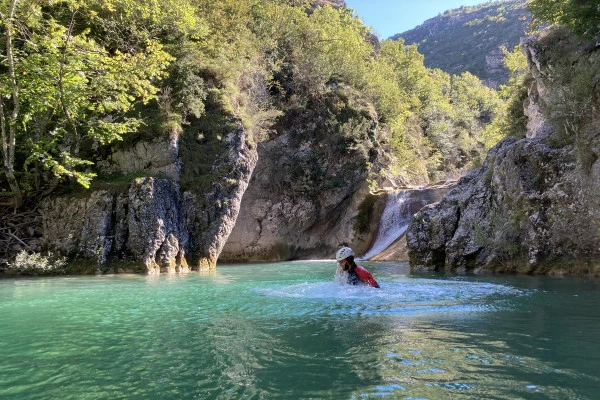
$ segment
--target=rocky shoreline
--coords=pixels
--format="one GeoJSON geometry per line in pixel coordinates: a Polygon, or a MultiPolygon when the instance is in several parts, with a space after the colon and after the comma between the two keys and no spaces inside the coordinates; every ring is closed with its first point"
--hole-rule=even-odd
{"type": "MultiPolygon", "coordinates": [[[[359,135],[362,142],[355,152],[342,157],[334,152],[338,138],[322,136],[323,128],[314,123],[321,113],[331,116],[331,109],[323,108],[287,117],[273,139],[257,145],[241,126],[222,135],[210,170],[210,183],[180,153],[205,150],[202,143],[173,135],[138,143],[128,149],[113,151],[101,167],[114,173],[136,175],[124,185],[101,186],[83,194],[65,194],[46,199],[36,209],[30,222],[23,225],[27,242],[15,243],[8,217],[0,233],[8,245],[3,258],[6,266],[11,251],[49,251],[87,266],[80,271],[99,273],[116,272],[170,273],[212,268],[220,261],[239,262],[321,258],[330,256],[338,246],[350,242],[358,253],[365,253],[373,241],[385,203],[384,191],[374,192],[368,179],[385,165],[382,148],[383,137],[376,117],[362,101],[350,102],[342,90],[330,92],[331,102],[347,101],[345,114],[338,122],[362,127],[359,135]]],[[[551,29],[540,36],[527,39],[523,44],[531,72],[525,109],[528,121],[525,139],[506,138],[491,149],[482,166],[463,177],[443,199],[416,212],[404,238],[400,239],[378,259],[409,259],[413,271],[546,273],[550,274],[600,274],[600,165],[597,161],[600,153],[600,95],[599,90],[600,52],[573,39],[560,29],[551,29]],[[593,79],[576,80],[591,70],[593,79]],[[574,68],[573,77],[558,72],[574,68]]],[[[380,188],[390,183],[379,180],[380,188]]]]}

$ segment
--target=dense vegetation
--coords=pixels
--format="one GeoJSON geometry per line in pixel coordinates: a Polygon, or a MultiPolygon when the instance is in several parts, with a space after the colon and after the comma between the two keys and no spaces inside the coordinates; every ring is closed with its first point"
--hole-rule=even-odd
{"type": "MultiPolygon", "coordinates": [[[[572,59],[566,53],[553,67],[553,79],[556,101],[539,105],[556,131],[549,138],[551,144],[556,147],[571,145],[576,146],[579,162],[588,168],[597,158],[591,147],[596,130],[589,128],[594,126],[595,111],[590,93],[597,93],[598,86],[596,77],[598,70],[597,62],[591,57],[586,61],[572,59]]],[[[567,40],[568,46],[584,48],[591,53],[598,49],[598,36],[600,32],[600,2],[576,0],[527,0],[527,6],[533,17],[531,28],[538,28],[549,23],[559,25],[568,30],[567,39],[560,29],[548,29],[539,36],[539,41],[546,44],[554,40],[567,40]]],[[[506,85],[500,86],[499,93],[505,104],[498,113],[496,119],[485,129],[486,147],[491,146],[503,137],[510,136],[521,137],[525,134],[527,118],[523,111],[523,101],[527,99],[531,76],[525,56],[520,50],[520,46],[516,46],[511,52],[503,48],[505,64],[509,70],[509,79],[506,85]]]]}
{"type": "Polygon", "coordinates": [[[548,22],[566,26],[572,29],[574,33],[581,37],[588,39],[592,39],[597,38],[600,34],[600,2],[597,0],[528,0],[528,7],[535,16],[534,23],[538,25],[548,22]]]}
{"type": "MultiPolygon", "coordinates": [[[[165,0],[149,2],[138,0],[1,0],[0,7],[1,28],[0,109],[4,174],[0,178],[2,197],[15,207],[50,193],[63,183],[76,182],[86,187],[100,173],[93,165],[115,143],[151,135],[184,135],[187,127],[201,125],[202,130],[219,141],[218,129],[226,129],[237,120],[253,135],[254,141],[269,140],[293,111],[332,100],[331,93],[342,90],[371,104],[385,137],[384,146],[389,161],[384,172],[417,183],[452,175],[476,165],[487,142],[487,146],[501,136],[519,131],[524,116],[517,111],[524,94],[521,53],[505,51],[512,75],[511,81],[499,92],[488,89],[470,72],[454,75],[426,67],[416,45],[407,45],[401,40],[379,42],[351,10],[303,1],[231,0],[165,0]]],[[[588,2],[532,0],[528,3],[538,21],[560,22],[589,37],[597,34],[598,12],[588,2]]],[[[358,129],[332,128],[325,133],[341,139],[323,143],[345,143],[338,151],[358,151],[361,139],[358,129]]],[[[518,1],[486,5],[504,12],[523,11],[518,1]]],[[[503,20],[498,13],[481,21],[503,20]]],[[[198,136],[194,138],[201,144],[207,140],[198,136]]]]}
{"type": "MultiPolygon", "coordinates": [[[[2,177],[3,195],[18,207],[26,200],[40,198],[66,182],[76,181],[86,187],[100,172],[92,164],[103,156],[107,147],[126,139],[146,135],[183,134],[186,128],[204,117],[204,127],[238,118],[257,141],[268,140],[284,113],[324,99],[330,91],[351,89],[372,104],[388,142],[389,168],[383,172],[422,182],[457,172],[479,156],[482,146],[481,132],[500,107],[499,97],[468,73],[456,76],[426,68],[416,47],[393,41],[378,42],[351,10],[311,4],[302,1],[230,0],[167,0],[148,2],[137,0],[36,0],[32,1],[2,0],[0,7],[2,26],[0,81],[4,173],[2,177]],[[207,104],[219,104],[218,112],[206,113],[207,104]]],[[[330,135],[347,135],[345,152],[355,150],[360,138],[333,128],[330,135]]]]}
{"type": "Polygon", "coordinates": [[[525,0],[511,0],[489,2],[476,6],[466,6],[446,12],[409,31],[394,35],[392,39],[404,38],[406,44],[416,44],[420,53],[425,56],[425,65],[430,68],[438,68],[455,75],[468,71],[493,86],[507,83],[508,72],[500,62],[502,55],[500,47],[512,49],[519,44],[520,40],[525,34],[531,21],[531,16],[527,9],[525,0]]]}

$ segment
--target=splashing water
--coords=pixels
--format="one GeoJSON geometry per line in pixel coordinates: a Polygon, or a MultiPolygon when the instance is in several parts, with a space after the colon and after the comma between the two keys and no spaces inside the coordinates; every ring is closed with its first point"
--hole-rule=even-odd
{"type": "Polygon", "coordinates": [[[333,281],[296,284],[255,289],[269,298],[291,298],[309,300],[321,300],[321,302],[313,302],[311,311],[317,314],[330,312],[331,305],[336,303],[335,312],[369,314],[415,314],[466,313],[487,311],[499,307],[501,303],[491,304],[489,299],[496,296],[523,296],[526,292],[507,286],[482,282],[444,281],[432,279],[400,277],[386,283],[379,289],[364,285],[348,285],[348,273],[337,269],[333,281]],[[353,306],[360,303],[358,308],[353,306]]]}

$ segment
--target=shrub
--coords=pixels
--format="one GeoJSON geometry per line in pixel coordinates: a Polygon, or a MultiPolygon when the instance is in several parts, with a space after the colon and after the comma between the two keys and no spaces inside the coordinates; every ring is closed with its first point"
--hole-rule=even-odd
{"type": "Polygon", "coordinates": [[[18,253],[14,261],[8,265],[8,272],[17,274],[28,275],[47,275],[60,274],[64,273],[67,262],[65,257],[61,257],[49,252],[45,256],[40,253],[35,252],[30,254],[23,250],[18,253]]]}

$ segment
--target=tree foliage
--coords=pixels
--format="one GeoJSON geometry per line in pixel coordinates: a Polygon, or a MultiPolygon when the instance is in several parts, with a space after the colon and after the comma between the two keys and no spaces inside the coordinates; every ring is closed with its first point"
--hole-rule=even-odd
{"type": "MultiPolygon", "coordinates": [[[[343,119],[343,109],[355,100],[368,104],[378,119],[391,166],[387,172],[420,182],[457,173],[469,167],[483,147],[482,131],[498,111],[499,97],[471,74],[454,75],[426,68],[416,46],[399,41],[379,41],[351,10],[303,1],[246,0],[0,0],[1,42],[0,88],[5,180],[16,197],[23,187],[26,197],[63,180],[74,180],[87,187],[97,171],[92,165],[103,149],[133,133],[183,132],[185,126],[212,125],[229,120],[228,115],[241,119],[257,140],[268,140],[282,115],[315,105],[341,114],[326,121],[314,121],[334,137],[322,143],[342,143],[342,151],[359,151],[372,160],[372,149],[359,146],[361,128],[343,119]],[[219,98],[219,110],[206,110],[213,98],[219,98]]],[[[207,163],[212,158],[207,154],[202,155],[207,163]]]]}
{"type": "Polygon", "coordinates": [[[529,74],[526,56],[521,50],[521,46],[517,45],[511,52],[504,47],[502,49],[504,56],[504,63],[509,71],[509,81],[504,85],[499,88],[499,94],[503,102],[496,115],[485,129],[483,133],[485,149],[489,149],[503,138],[511,136],[521,138],[525,136],[527,118],[524,114],[523,104],[528,94],[528,89],[526,84],[529,74]]]}
{"type": "Polygon", "coordinates": [[[503,45],[512,48],[517,45],[526,33],[531,16],[526,7],[525,0],[504,0],[500,1],[487,1],[475,6],[464,6],[457,9],[446,11],[434,19],[406,32],[394,36],[393,38],[404,38],[405,42],[417,44],[419,50],[425,57],[426,66],[430,68],[439,68],[447,72],[458,75],[467,71],[490,84],[505,84],[507,79],[507,71],[503,68],[488,68],[486,57],[495,56],[500,56],[499,47],[503,45]]]}
{"type": "MultiPolygon", "coordinates": [[[[84,143],[86,147],[109,144],[136,130],[142,121],[127,114],[136,102],[146,103],[156,97],[158,90],[156,84],[165,74],[165,69],[173,59],[163,48],[159,34],[169,30],[180,31],[187,29],[195,35],[199,35],[198,24],[186,20],[186,16],[167,10],[162,2],[144,3],[133,0],[103,0],[82,2],[77,0],[37,0],[28,2],[16,0],[3,0],[0,4],[0,17],[4,26],[2,45],[2,71],[0,88],[3,138],[10,135],[7,146],[3,146],[3,155],[7,177],[18,163],[22,186],[28,172],[46,170],[56,179],[71,177],[87,188],[95,173],[87,167],[93,163],[81,150],[84,143]],[[124,27],[117,31],[113,22],[118,20],[124,27]]],[[[20,184],[8,178],[12,191],[18,199],[21,195],[20,184]]]]}
{"type": "Polygon", "coordinates": [[[600,1],[596,0],[528,0],[527,5],[534,17],[534,24],[538,26],[546,22],[568,26],[577,34],[583,37],[590,38],[594,38],[600,35],[600,1]]]}

